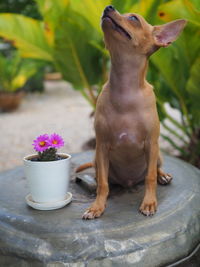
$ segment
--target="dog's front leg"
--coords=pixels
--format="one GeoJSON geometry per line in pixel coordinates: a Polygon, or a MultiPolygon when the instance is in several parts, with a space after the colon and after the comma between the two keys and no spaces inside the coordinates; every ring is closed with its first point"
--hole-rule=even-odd
{"type": "Polygon", "coordinates": [[[96,148],[96,152],[95,165],[96,169],[97,189],[97,195],[95,200],[93,203],[86,211],[83,215],[83,219],[93,219],[101,216],[101,215],[104,211],[106,204],[108,193],[109,193],[108,178],[109,161],[108,154],[108,148],[106,144],[99,144],[97,141],[96,148]]]}
{"type": "Polygon", "coordinates": [[[140,207],[140,209],[141,213],[147,216],[152,215],[156,212],[157,206],[156,188],[157,186],[157,166],[159,150],[159,147],[157,142],[151,142],[147,144],[146,145],[146,155],[148,167],[147,170],[147,174],[145,180],[145,193],[143,201],[140,207]]]}

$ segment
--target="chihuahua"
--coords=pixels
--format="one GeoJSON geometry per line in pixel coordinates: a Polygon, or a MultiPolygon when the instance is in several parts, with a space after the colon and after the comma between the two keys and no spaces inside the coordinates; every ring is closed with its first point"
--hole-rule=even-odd
{"type": "MultiPolygon", "coordinates": [[[[152,215],[157,211],[157,202],[156,193],[157,181],[162,184],[168,184],[172,180],[172,176],[164,172],[161,168],[162,163],[159,151],[159,144],[158,142],[160,129],[155,97],[152,85],[147,82],[145,78],[148,65],[148,58],[161,47],[166,47],[177,39],[186,24],[186,20],[181,19],[157,26],[153,26],[146,22],[144,18],[137,14],[126,14],[122,15],[112,6],[107,6],[104,11],[102,18],[102,27],[106,47],[109,51],[111,60],[111,68],[109,78],[97,100],[95,116],[96,148],[94,166],[96,171],[97,189],[97,195],[93,204],[87,209],[83,215],[83,219],[93,219],[99,217],[104,212],[109,192],[109,183],[119,184],[125,187],[131,187],[145,179],[145,191],[144,198],[139,209],[141,213],[147,216],[152,215]]],[[[79,171],[92,165],[87,163],[85,166],[81,166],[78,170],[79,171]]]]}

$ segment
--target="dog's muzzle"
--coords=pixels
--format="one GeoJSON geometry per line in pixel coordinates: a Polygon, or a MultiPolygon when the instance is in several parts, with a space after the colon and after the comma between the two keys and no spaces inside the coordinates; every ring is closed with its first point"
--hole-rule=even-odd
{"type": "Polygon", "coordinates": [[[103,17],[107,16],[110,12],[115,11],[115,8],[111,5],[107,6],[104,10],[103,15],[103,17]]]}

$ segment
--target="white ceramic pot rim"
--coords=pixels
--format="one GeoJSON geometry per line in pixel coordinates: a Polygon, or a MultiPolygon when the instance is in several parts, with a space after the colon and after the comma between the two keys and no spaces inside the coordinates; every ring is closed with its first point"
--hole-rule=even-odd
{"type": "Polygon", "coordinates": [[[67,158],[62,158],[61,160],[49,161],[31,161],[30,158],[36,157],[39,155],[35,154],[31,154],[24,157],[23,160],[24,162],[28,162],[32,164],[40,164],[51,163],[67,161],[67,160],[71,159],[71,155],[70,155],[66,153],[57,153],[57,155],[66,157],[67,158]]]}

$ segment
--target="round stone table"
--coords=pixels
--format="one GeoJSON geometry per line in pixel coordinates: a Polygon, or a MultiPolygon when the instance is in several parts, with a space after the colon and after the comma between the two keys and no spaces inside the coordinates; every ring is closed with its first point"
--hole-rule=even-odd
{"type": "MultiPolygon", "coordinates": [[[[158,212],[152,217],[145,217],[138,212],[138,208],[142,200],[144,192],[144,183],[129,190],[125,190],[118,187],[113,187],[108,202],[107,209],[101,218],[89,221],[82,220],[81,215],[94,199],[94,195],[90,187],[83,186],[88,183],[75,181],[74,168],[80,164],[92,159],[94,152],[85,152],[72,156],[72,178],[70,190],[73,194],[73,200],[71,204],[61,209],[49,211],[40,211],[29,208],[25,202],[25,197],[28,193],[28,189],[22,166],[0,174],[0,267],[37,266],[60,266],[81,267],[90,266],[94,267],[103,266],[124,267],[129,266],[134,267],[179,266],[196,267],[200,265],[200,171],[187,163],[172,157],[164,156],[165,161],[164,169],[175,176],[170,186],[158,186],[158,212]]],[[[93,175],[93,171],[88,169],[84,172],[89,175],[93,175]]]]}

